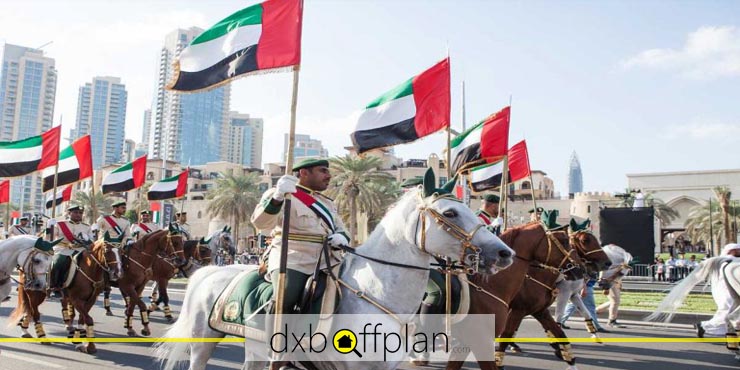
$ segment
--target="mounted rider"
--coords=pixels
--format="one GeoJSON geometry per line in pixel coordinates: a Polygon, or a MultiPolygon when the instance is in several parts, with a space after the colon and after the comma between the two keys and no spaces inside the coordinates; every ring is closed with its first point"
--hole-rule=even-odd
{"type": "Polygon", "coordinates": [[[29,218],[24,216],[20,218],[20,224],[11,226],[9,230],[8,237],[11,237],[21,235],[29,235],[33,233],[32,229],[29,225],[29,218]]]}
{"type": "Polygon", "coordinates": [[[147,210],[140,211],[140,222],[132,224],[130,230],[130,235],[136,240],[143,236],[154,232],[160,230],[160,228],[158,224],[151,222],[151,211],[147,210]]]}
{"type": "Polygon", "coordinates": [[[500,197],[493,194],[487,194],[482,197],[481,208],[475,213],[487,227],[492,232],[496,235],[500,235],[503,230],[501,230],[503,224],[503,220],[499,215],[499,209],[500,197]]]}
{"type": "Polygon", "coordinates": [[[121,239],[121,244],[124,245],[132,244],[133,242],[130,231],[130,221],[126,218],[124,216],[127,207],[125,201],[117,201],[112,206],[112,214],[107,216],[102,216],[97,220],[96,225],[99,232],[98,239],[102,239],[107,231],[109,236],[114,239],[121,239]]]}
{"type": "MultiPolygon", "coordinates": [[[[290,313],[299,301],[308,278],[314,273],[325,243],[330,247],[331,265],[337,265],[341,260],[340,247],[349,247],[349,238],[333,200],[320,193],[328,188],[331,177],[328,160],[322,159],[305,159],[296,164],[292,169],[294,175],[284,175],[278,181],[276,187],[266,191],[251,217],[252,223],[260,230],[271,230],[273,239],[267,264],[267,277],[274,285],[278,280],[282,239],[282,222],[283,218],[282,207],[286,193],[294,194],[290,211],[290,225],[287,268],[283,312],[290,313]]],[[[326,260],[322,258],[322,268],[326,268],[326,260]]]]}
{"type": "Polygon", "coordinates": [[[187,241],[191,239],[191,226],[187,222],[187,212],[182,211],[175,214],[176,218],[175,223],[181,232],[185,235],[187,241]]]}
{"type": "Polygon", "coordinates": [[[93,237],[90,225],[82,222],[84,210],[82,206],[75,204],[70,204],[67,209],[67,220],[62,221],[50,220],[47,225],[54,228],[54,236],[62,241],[53,248],[55,253],[52,265],[50,286],[51,290],[57,290],[61,289],[64,283],[63,279],[69,267],[72,255],[85,250],[89,250],[93,240],[93,237]]]}

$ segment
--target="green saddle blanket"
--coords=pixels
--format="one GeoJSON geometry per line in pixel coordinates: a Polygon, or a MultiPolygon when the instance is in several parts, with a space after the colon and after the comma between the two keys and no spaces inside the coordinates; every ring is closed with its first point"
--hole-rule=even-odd
{"type": "MultiPolygon", "coordinates": [[[[266,321],[274,318],[266,312],[273,307],[269,304],[273,297],[274,290],[272,283],[268,282],[255,270],[242,272],[236,276],[232,280],[221,293],[211,310],[209,317],[209,326],[214,330],[227,334],[261,340],[265,338],[266,321]]],[[[312,300],[308,314],[318,314],[334,310],[338,304],[339,300],[337,296],[338,292],[333,283],[327,283],[324,295],[312,300]]]]}

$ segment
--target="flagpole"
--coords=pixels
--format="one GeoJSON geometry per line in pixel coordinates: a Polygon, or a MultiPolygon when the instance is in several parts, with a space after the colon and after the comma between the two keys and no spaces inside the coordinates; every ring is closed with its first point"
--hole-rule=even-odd
{"type": "MultiPolygon", "coordinates": [[[[55,219],[56,215],[56,205],[57,207],[56,199],[58,174],[59,162],[57,157],[57,163],[55,166],[54,180],[53,184],[52,201],[52,206],[51,219],[55,219]]],[[[54,229],[53,227],[49,229],[49,232],[50,240],[54,240],[54,229]]]]}
{"type": "Polygon", "coordinates": [[[506,231],[507,221],[507,217],[506,212],[508,205],[507,197],[508,191],[508,153],[503,160],[503,165],[501,187],[500,192],[499,215],[503,219],[503,223],[501,228],[501,232],[506,231]]]}
{"type": "MultiPolygon", "coordinates": [[[[290,222],[291,194],[285,194],[283,209],[282,232],[279,271],[278,280],[275,286],[277,290],[274,325],[274,330],[278,330],[281,327],[284,301],[285,297],[285,288],[287,268],[290,222]]],[[[292,90],[290,124],[288,146],[286,156],[286,163],[285,174],[290,175],[292,171],[294,151],[297,101],[300,65],[296,65],[293,72],[293,83],[292,90]]],[[[282,344],[282,338],[278,336],[280,344],[282,344]]]]}
{"type": "Polygon", "coordinates": [[[89,194],[90,194],[90,203],[92,215],[92,222],[90,223],[94,224],[97,220],[97,210],[95,200],[96,196],[95,195],[95,171],[93,170],[91,178],[91,190],[89,194]]]}
{"type": "Polygon", "coordinates": [[[5,232],[6,238],[8,234],[9,235],[10,212],[11,208],[10,206],[11,202],[10,196],[11,192],[10,189],[12,181],[8,180],[8,201],[6,205],[6,212],[4,226],[5,224],[5,232]]]}
{"type": "Polygon", "coordinates": [[[533,207],[536,213],[537,206],[535,196],[535,189],[532,174],[531,163],[530,165],[528,150],[527,151],[527,164],[529,171],[529,175],[531,190],[532,199],[533,207]]]}

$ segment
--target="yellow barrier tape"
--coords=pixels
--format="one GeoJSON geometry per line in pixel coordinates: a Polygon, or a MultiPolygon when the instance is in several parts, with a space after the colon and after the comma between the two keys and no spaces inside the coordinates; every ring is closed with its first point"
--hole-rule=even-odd
{"type": "Polygon", "coordinates": [[[494,342],[502,343],[506,342],[529,343],[550,343],[557,342],[580,343],[669,343],[715,343],[740,342],[740,338],[727,339],[725,338],[695,338],[675,337],[671,338],[663,337],[636,337],[614,338],[592,338],[587,338],[496,338],[494,342]]]}

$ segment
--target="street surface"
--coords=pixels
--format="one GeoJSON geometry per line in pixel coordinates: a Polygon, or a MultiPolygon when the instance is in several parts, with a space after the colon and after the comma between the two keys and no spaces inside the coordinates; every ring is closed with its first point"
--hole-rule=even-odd
{"type": "MultiPolygon", "coordinates": [[[[740,364],[720,343],[610,343],[606,344],[576,343],[573,346],[580,369],[657,369],[685,370],[736,369],[740,364]]],[[[154,362],[150,349],[151,344],[111,343],[98,343],[98,354],[92,355],[75,352],[72,344],[0,343],[0,370],[63,369],[86,370],[109,369],[159,369],[159,364],[154,362]]],[[[556,359],[549,345],[541,343],[523,343],[524,354],[506,354],[506,369],[565,369],[565,363],[556,359]]],[[[634,337],[694,337],[695,333],[689,325],[654,326],[635,321],[624,321],[630,326],[625,329],[615,329],[611,334],[601,334],[605,338],[634,337]]],[[[112,337],[125,336],[122,315],[122,300],[117,294],[113,298],[113,309],[116,316],[106,317],[102,308],[102,295],[93,312],[97,337],[112,337]]],[[[237,343],[219,344],[208,366],[208,370],[240,369],[243,355],[242,347],[237,343]]],[[[41,305],[42,316],[47,334],[51,337],[67,337],[61,320],[58,300],[41,305]]],[[[518,337],[542,337],[544,333],[535,320],[527,319],[518,333],[518,337]]],[[[153,336],[160,336],[168,325],[160,311],[151,314],[153,336]]],[[[566,331],[572,337],[584,338],[588,336],[578,317],[568,323],[573,329],[566,331]]],[[[170,293],[172,306],[177,316],[184,291],[180,289],[171,289],[170,293]]],[[[0,338],[20,337],[20,331],[14,326],[0,325],[0,338]]],[[[0,309],[3,325],[16,301],[15,294],[12,301],[4,303],[0,309]]],[[[415,369],[444,369],[444,364],[433,364],[428,367],[415,369]]],[[[476,365],[469,361],[464,369],[477,369],[476,365]]],[[[140,331],[141,325],[135,320],[135,327],[140,331]]],[[[402,369],[413,369],[408,365],[404,365],[402,369]]],[[[144,293],[149,294],[149,288],[144,293]]]]}

